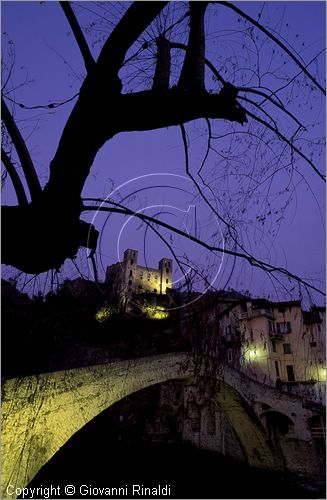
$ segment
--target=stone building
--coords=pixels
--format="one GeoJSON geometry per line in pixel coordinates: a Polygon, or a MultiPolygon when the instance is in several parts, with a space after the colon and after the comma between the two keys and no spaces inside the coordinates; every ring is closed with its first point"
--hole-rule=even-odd
{"type": "Polygon", "coordinates": [[[138,265],[138,251],[133,249],[125,249],[123,261],[112,265],[107,268],[106,275],[106,283],[110,291],[111,297],[125,303],[128,298],[134,295],[138,295],[148,293],[165,295],[167,290],[172,288],[172,260],[164,257],[159,261],[157,269],[138,265]]]}

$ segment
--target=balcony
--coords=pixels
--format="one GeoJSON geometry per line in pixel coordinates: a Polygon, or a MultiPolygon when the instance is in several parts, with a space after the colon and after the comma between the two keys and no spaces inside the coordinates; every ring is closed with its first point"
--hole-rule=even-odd
{"type": "Polygon", "coordinates": [[[240,314],[239,317],[240,320],[248,320],[257,317],[265,317],[270,319],[274,319],[274,317],[272,313],[269,309],[261,308],[263,309],[255,309],[240,314]]]}
{"type": "Polygon", "coordinates": [[[269,334],[270,339],[272,340],[279,341],[283,341],[285,337],[285,334],[282,332],[278,332],[270,331],[269,334]]]}

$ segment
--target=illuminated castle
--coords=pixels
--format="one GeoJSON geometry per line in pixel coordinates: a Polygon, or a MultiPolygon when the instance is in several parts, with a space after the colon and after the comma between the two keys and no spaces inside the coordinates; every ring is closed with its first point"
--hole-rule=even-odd
{"type": "Polygon", "coordinates": [[[172,260],[167,258],[163,258],[159,261],[157,269],[137,265],[138,251],[133,249],[127,249],[124,253],[124,258],[122,262],[119,262],[108,267],[106,273],[106,282],[111,292],[112,297],[123,299],[134,294],[152,293],[159,294],[166,294],[168,288],[172,288],[172,260]]]}

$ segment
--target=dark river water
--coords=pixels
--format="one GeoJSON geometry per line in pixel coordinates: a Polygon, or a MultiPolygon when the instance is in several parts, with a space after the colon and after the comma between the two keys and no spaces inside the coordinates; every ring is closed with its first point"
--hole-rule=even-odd
{"type": "Polygon", "coordinates": [[[311,491],[300,487],[288,478],[284,478],[277,474],[254,469],[244,464],[210,451],[200,450],[186,444],[157,444],[148,442],[126,443],[114,443],[106,438],[99,429],[86,429],[69,441],[37,475],[28,486],[32,487],[53,485],[60,488],[62,498],[218,498],[324,498],[324,494],[311,491]],[[67,496],[63,493],[66,485],[74,485],[76,494],[67,496]],[[155,488],[150,495],[143,488],[155,488]],[[118,496],[113,488],[121,487],[118,496]],[[111,488],[107,492],[103,488],[111,488]]]}
{"type": "MultiPolygon", "coordinates": [[[[180,432],[174,428],[176,420],[172,419],[173,424],[169,433],[163,436],[155,432],[153,423],[163,418],[164,407],[158,403],[161,389],[158,385],[130,396],[100,414],[72,437],[39,472],[28,486],[32,488],[40,487],[39,494],[33,493],[33,498],[45,498],[46,488],[51,486],[57,488],[51,498],[195,498],[237,499],[292,498],[325,498],[325,492],[316,484],[301,484],[300,480],[253,468],[244,463],[215,452],[199,449],[183,441],[180,432]],[[64,490],[69,484],[68,495],[64,490]],[[152,424],[149,428],[149,420],[152,424]]],[[[167,411],[171,413],[173,393],[167,411]]],[[[32,498],[31,494],[24,498],[32,498]]]]}

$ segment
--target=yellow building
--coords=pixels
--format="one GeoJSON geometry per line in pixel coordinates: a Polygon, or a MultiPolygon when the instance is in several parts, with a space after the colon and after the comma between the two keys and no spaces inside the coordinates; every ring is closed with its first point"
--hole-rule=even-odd
{"type": "Polygon", "coordinates": [[[136,294],[150,293],[161,294],[166,294],[167,290],[172,288],[172,260],[167,258],[163,258],[159,261],[157,269],[138,265],[138,251],[133,249],[127,249],[124,253],[124,258],[122,262],[119,262],[108,267],[106,273],[106,283],[110,290],[112,296],[124,301],[129,297],[136,294]]]}
{"type": "Polygon", "coordinates": [[[302,311],[301,301],[273,302],[263,299],[247,299],[227,307],[220,314],[220,334],[227,363],[232,364],[240,369],[259,382],[280,387],[294,393],[300,393],[313,399],[321,401],[325,400],[324,387],[326,380],[326,324],[324,307],[312,307],[310,311],[302,311]]]}

